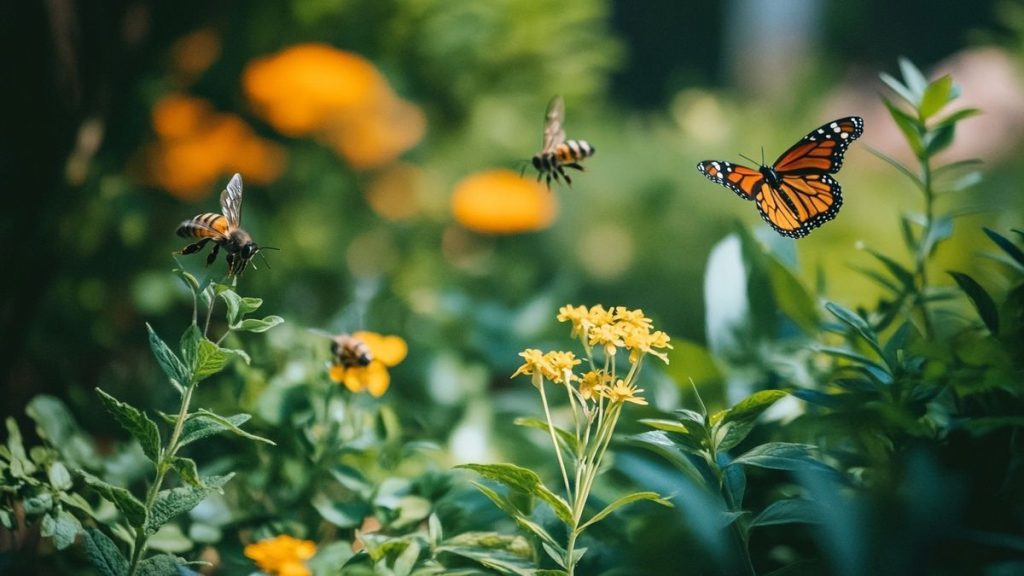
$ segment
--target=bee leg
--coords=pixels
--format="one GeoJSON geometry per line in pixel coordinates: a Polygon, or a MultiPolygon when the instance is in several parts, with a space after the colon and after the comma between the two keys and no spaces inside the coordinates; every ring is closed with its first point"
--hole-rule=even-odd
{"type": "Polygon", "coordinates": [[[220,249],[220,244],[215,244],[211,252],[208,256],[206,260],[206,266],[208,266],[215,261],[220,249]]]}
{"type": "Polygon", "coordinates": [[[561,176],[565,180],[567,184],[571,186],[572,182],[572,181],[568,174],[565,173],[563,166],[559,165],[558,171],[561,176]]]}
{"type": "Polygon", "coordinates": [[[567,164],[564,166],[575,169],[579,171],[584,171],[584,167],[578,163],[574,162],[574,163],[567,164]]]}
{"type": "Polygon", "coordinates": [[[210,240],[210,238],[204,238],[204,239],[189,245],[180,250],[179,253],[183,255],[191,254],[196,252],[202,249],[210,240]]]}
{"type": "Polygon", "coordinates": [[[235,254],[228,253],[226,258],[228,265],[228,271],[229,275],[237,275],[236,270],[236,258],[235,254]]]}

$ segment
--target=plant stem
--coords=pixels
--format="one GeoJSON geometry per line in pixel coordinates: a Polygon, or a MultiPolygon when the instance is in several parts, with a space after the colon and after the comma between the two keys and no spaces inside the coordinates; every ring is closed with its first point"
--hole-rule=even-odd
{"type": "Polygon", "coordinates": [[[919,293],[917,297],[922,316],[926,338],[930,339],[934,333],[927,307],[926,293],[928,285],[927,270],[926,264],[931,252],[931,238],[934,221],[934,192],[932,186],[932,172],[930,164],[930,159],[926,157],[921,160],[922,180],[924,184],[923,189],[925,204],[925,219],[916,257],[916,274],[920,283],[919,293]]]}
{"type": "Polygon", "coordinates": [[[539,389],[551,439],[556,452],[556,456],[559,464],[565,487],[567,496],[571,495],[569,479],[555,431],[543,383],[543,377],[538,373],[534,375],[535,384],[539,389]]]}
{"type": "MultiPolygon", "coordinates": [[[[741,524],[743,518],[737,518],[730,523],[730,529],[746,569],[746,573],[752,576],[757,576],[753,565],[748,546],[749,540],[749,533],[747,528],[741,524]]],[[[719,491],[730,512],[738,512],[737,505],[725,484],[725,477],[724,472],[717,462],[717,451],[712,448],[710,455],[710,467],[714,473],[719,485],[719,491]]]]}

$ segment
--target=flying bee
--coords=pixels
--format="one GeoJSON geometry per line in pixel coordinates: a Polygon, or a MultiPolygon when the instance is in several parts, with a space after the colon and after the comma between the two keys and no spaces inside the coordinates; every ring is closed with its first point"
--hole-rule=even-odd
{"type": "Polygon", "coordinates": [[[363,367],[368,366],[373,360],[373,355],[368,345],[359,337],[349,334],[342,334],[332,337],[331,351],[334,356],[334,363],[349,368],[358,366],[363,367]]]}
{"type": "Polygon", "coordinates": [[[371,350],[362,338],[349,333],[333,334],[317,329],[310,329],[312,333],[331,339],[330,349],[332,356],[331,363],[336,366],[347,368],[368,366],[374,359],[371,350]]]}
{"type": "Polygon", "coordinates": [[[562,97],[556,95],[551,101],[548,106],[545,118],[543,148],[541,152],[532,157],[532,164],[538,172],[537,181],[544,177],[549,188],[552,180],[564,179],[567,184],[571,185],[571,178],[565,173],[565,168],[571,168],[581,171],[585,169],[579,164],[584,159],[594,154],[596,149],[584,140],[566,140],[566,134],[564,128],[564,117],[565,105],[562,97]]]}
{"type": "Polygon", "coordinates": [[[205,261],[207,266],[214,262],[221,248],[225,248],[229,275],[234,276],[240,275],[252,259],[261,249],[253,240],[249,233],[240,227],[240,212],[243,195],[242,177],[236,173],[221,194],[220,201],[222,213],[203,213],[181,223],[177,229],[177,235],[186,238],[199,238],[200,240],[181,249],[180,254],[191,254],[203,249],[208,242],[213,241],[215,245],[205,261]]]}

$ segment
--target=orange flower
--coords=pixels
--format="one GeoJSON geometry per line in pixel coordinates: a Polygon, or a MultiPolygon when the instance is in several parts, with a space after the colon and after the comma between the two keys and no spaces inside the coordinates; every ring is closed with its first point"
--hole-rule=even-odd
{"type": "Polygon", "coordinates": [[[275,576],[310,576],[311,572],[304,562],[316,554],[317,549],[314,542],[307,540],[300,540],[287,535],[280,535],[274,538],[262,540],[256,543],[247,545],[244,550],[245,556],[253,560],[261,570],[275,576]]]}
{"type": "Polygon", "coordinates": [[[365,193],[367,202],[376,214],[388,220],[406,220],[416,215],[422,209],[420,199],[420,190],[423,185],[424,176],[422,170],[412,165],[403,163],[396,163],[375,176],[365,193]]]}
{"type": "Polygon", "coordinates": [[[256,112],[278,131],[289,136],[312,136],[330,146],[356,169],[376,168],[391,162],[422,139],[426,128],[425,116],[419,108],[398,98],[378,70],[364,57],[322,44],[300,44],[248,64],[243,74],[243,87],[256,112]]]}
{"type": "Polygon", "coordinates": [[[249,125],[236,115],[218,112],[205,100],[181,94],[171,94],[158,101],[152,110],[152,123],[159,140],[146,149],[145,158],[148,180],[152,184],[166,189],[178,198],[192,200],[203,198],[215,188],[213,184],[225,174],[240,172],[244,174],[248,183],[260,184],[269,183],[278,177],[284,167],[284,155],[280,147],[257,136],[249,125]]]}
{"type": "Polygon", "coordinates": [[[492,234],[512,234],[543,229],[551,224],[558,212],[555,197],[544,186],[530,179],[520,177],[516,172],[505,169],[497,169],[477,173],[469,176],[456,185],[451,201],[453,215],[461,225],[476,232],[492,234]]]}
{"type": "Polygon", "coordinates": [[[187,35],[176,41],[171,48],[172,66],[180,79],[187,83],[191,83],[210,67],[221,55],[221,41],[216,32],[209,28],[202,28],[187,35]]]}
{"type": "Polygon", "coordinates": [[[356,366],[346,367],[340,364],[332,364],[329,370],[329,377],[335,382],[344,384],[347,389],[355,394],[365,390],[375,397],[380,397],[386,392],[390,384],[390,375],[387,369],[400,363],[407,356],[408,348],[406,342],[399,336],[385,336],[374,332],[360,331],[352,334],[353,337],[360,339],[369,347],[373,360],[366,366],[356,366]]]}

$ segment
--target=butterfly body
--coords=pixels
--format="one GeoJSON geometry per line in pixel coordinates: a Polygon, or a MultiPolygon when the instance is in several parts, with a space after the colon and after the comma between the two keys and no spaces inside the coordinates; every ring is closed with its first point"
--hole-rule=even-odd
{"type": "Polygon", "coordinates": [[[580,171],[584,169],[580,162],[594,154],[596,150],[590,143],[584,140],[566,139],[566,134],[563,126],[564,122],[564,100],[559,96],[555,96],[549,104],[545,117],[545,125],[542,151],[532,157],[532,164],[538,172],[537,179],[545,178],[549,187],[552,180],[557,181],[561,178],[571,185],[571,178],[565,173],[565,168],[572,168],[580,171]]]}
{"type": "Polygon", "coordinates": [[[755,201],[762,218],[780,234],[799,239],[836,216],[842,204],[841,185],[829,175],[836,173],[842,165],[844,154],[849,145],[863,133],[863,120],[859,117],[846,117],[830,122],[811,132],[786,151],[771,165],[760,165],[757,170],[725,161],[710,160],[699,163],[696,168],[710,180],[728,188],[744,199],[755,201]]]}

